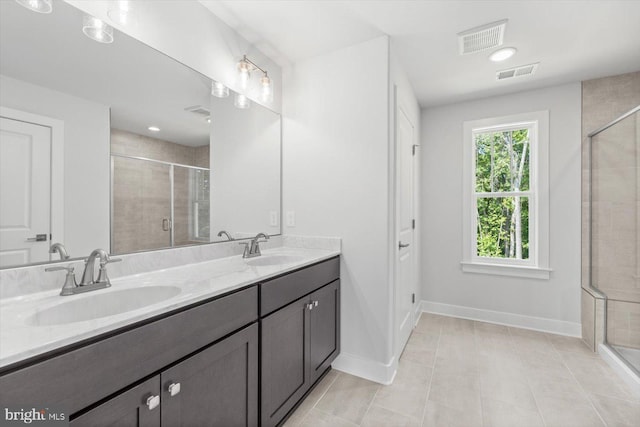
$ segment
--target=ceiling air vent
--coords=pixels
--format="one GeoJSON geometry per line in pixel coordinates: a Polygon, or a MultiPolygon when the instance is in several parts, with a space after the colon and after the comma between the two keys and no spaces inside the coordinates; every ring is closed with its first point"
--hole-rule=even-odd
{"type": "Polygon", "coordinates": [[[477,27],[458,33],[458,37],[459,51],[460,55],[464,55],[478,52],[497,47],[503,44],[506,25],[508,20],[507,19],[495,22],[477,27]]]}
{"type": "Polygon", "coordinates": [[[210,116],[210,110],[205,107],[200,105],[199,105],[194,106],[185,108],[185,111],[187,111],[204,116],[210,116]]]}
{"type": "Polygon", "coordinates": [[[538,67],[539,63],[534,63],[504,70],[497,71],[496,76],[496,80],[504,80],[516,77],[520,77],[533,75],[538,67]]]}

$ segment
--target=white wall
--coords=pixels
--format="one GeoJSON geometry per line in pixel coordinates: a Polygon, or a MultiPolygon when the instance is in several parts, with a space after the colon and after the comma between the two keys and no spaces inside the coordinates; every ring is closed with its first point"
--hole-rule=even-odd
{"type": "Polygon", "coordinates": [[[109,140],[110,136],[109,107],[39,86],[34,85],[0,75],[1,100],[3,106],[64,121],[64,236],[53,236],[54,241],[64,243],[70,254],[74,258],[88,255],[93,249],[102,248],[109,250],[110,188],[109,176],[110,172],[109,140]]]}
{"type": "MultiPolygon", "coordinates": [[[[130,2],[137,17],[137,24],[123,27],[112,22],[108,16],[108,6],[118,2],[99,0],[94,1],[78,0],[65,0],[70,4],[87,13],[99,18],[148,45],[168,55],[199,72],[238,91],[236,79],[237,63],[246,54],[253,61],[268,71],[270,77],[274,83],[274,102],[268,107],[281,112],[281,91],[282,83],[280,67],[212,13],[203,5],[196,1],[175,0],[169,1],[140,1],[130,2]]],[[[252,73],[251,84],[246,94],[255,99],[259,84],[258,73],[252,73]]]]}
{"type": "Polygon", "coordinates": [[[341,285],[342,289],[342,354],[333,366],[353,372],[354,365],[370,369],[369,378],[379,374],[378,380],[386,382],[386,367],[390,364],[391,352],[389,290],[389,178],[388,53],[388,38],[382,37],[298,63],[285,73],[283,116],[283,163],[284,211],[296,211],[296,228],[283,226],[284,234],[292,234],[342,237],[341,285]]]}
{"type": "Polygon", "coordinates": [[[252,237],[261,231],[270,235],[281,233],[280,223],[281,191],[281,124],[280,115],[254,104],[248,109],[234,108],[232,97],[222,99],[211,97],[210,158],[211,172],[211,241],[225,240],[227,237],[217,237],[218,231],[225,230],[235,238],[252,237]],[[273,212],[278,223],[271,225],[271,212],[273,212]]]}
{"type": "Polygon", "coordinates": [[[580,335],[580,210],[581,167],[580,160],[581,140],[580,136],[581,92],[580,83],[571,84],[427,109],[422,112],[422,145],[421,149],[422,171],[422,287],[424,307],[480,318],[486,318],[575,335],[580,335]],[[461,272],[462,248],[462,205],[463,121],[535,111],[550,110],[550,264],[552,271],[550,280],[540,280],[466,273],[461,272]],[[452,305],[457,307],[442,306],[438,304],[452,305]]]}

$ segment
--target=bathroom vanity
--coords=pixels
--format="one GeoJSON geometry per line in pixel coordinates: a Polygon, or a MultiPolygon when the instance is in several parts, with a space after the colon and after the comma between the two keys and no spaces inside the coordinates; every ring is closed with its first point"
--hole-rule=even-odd
{"type": "MultiPolygon", "coordinates": [[[[340,350],[340,299],[339,256],[332,255],[319,260],[292,262],[282,268],[250,266],[242,272],[264,277],[247,285],[245,276],[227,291],[218,288],[212,298],[203,292],[197,301],[74,343],[3,366],[0,378],[0,399],[5,405],[40,406],[62,411],[70,417],[72,426],[116,425],[148,426],[165,425],[273,426],[279,424],[328,369],[340,350]]],[[[193,264],[179,269],[201,269],[191,277],[201,276],[208,267],[193,264]]],[[[223,276],[223,283],[240,273],[230,271],[223,276]]],[[[226,262],[218,259],[213,264],[226,262]]]]}

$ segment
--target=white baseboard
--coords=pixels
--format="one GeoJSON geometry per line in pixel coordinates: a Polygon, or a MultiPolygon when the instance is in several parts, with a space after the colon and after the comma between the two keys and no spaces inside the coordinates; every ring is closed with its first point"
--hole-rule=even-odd
{"type": "Polygon", "coordinates": [[[640,377],[630,368],[626,364],[620,360],[618,356],[611,351],[605,344],[599,344],[598,349],[598,353],[607,364],[612,367],[615,372],[640,396],[640,377]]]}
{"type": "Polygon", "coordinates": [[[359,356],[342,352],[335,360],[332,364],[332,368],[352,375],[385,385],[389,385],[393,382],[397,368],[397,363],[394,357],[390,362],[386,364],[363,358],[359,356]]]}
{"type": "Polygon", "coordinates": [[[582,332],[580,323],[522,315],[518,314],[481,309],[447,304],[422,300],[421,303],[421,311],[429,313],[480,321],[533,330],[574,337],[581,337],[582,332]]]}

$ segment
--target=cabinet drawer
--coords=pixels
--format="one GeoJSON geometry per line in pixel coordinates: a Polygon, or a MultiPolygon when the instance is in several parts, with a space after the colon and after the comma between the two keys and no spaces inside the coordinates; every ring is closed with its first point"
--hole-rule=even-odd
{"type": "Polygon", "coordinates": [[[307,267],[299,270],[260,284],[261,299],[260,308],[260,316],[262,317],[290,303],[339,278],[340,270],[340,262],[338,257],[307,267]]]}
{"type": "Polygon", "coordinates": [[[5,404],[32,405],[43,406],[49,405],[63,409],[68,414],[72,414],[143,378],[156,372],[177,360],[256,320],[258,316],[258,301],[256,286],[228,295],[143,325],[4,375],[0,379],[0,400],[5,404]]]}

